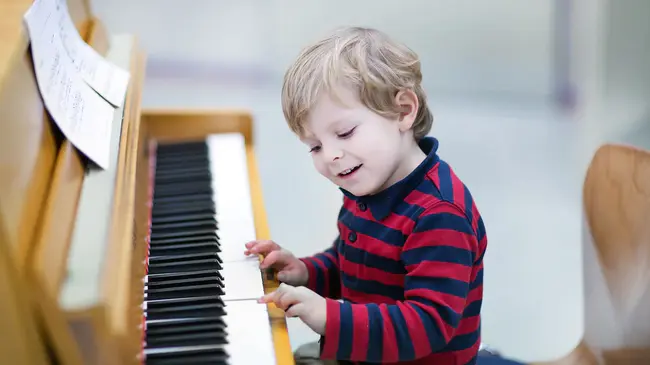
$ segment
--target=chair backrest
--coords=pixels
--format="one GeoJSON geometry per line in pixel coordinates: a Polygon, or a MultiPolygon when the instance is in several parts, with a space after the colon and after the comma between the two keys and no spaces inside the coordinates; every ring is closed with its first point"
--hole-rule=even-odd
{"type": "Polygon", "coordinates": [[[583,229],[584,311],[584,334],[582,340],[571,353],[559,359],[531,364],[536,365],[650,365],[650,152],[629,146],[606,144],[597,149],[587,171],[583,188],[583,229]]]}
{"type": "Polygon", "coordinates": [[[583,343],[605,364],[650,364],[650,152],[629,146],[608,144],[600,147],[595,154],[587,171],[583,189],[584,214],[583,257],[584,262],[585,328],[583,343]]]}

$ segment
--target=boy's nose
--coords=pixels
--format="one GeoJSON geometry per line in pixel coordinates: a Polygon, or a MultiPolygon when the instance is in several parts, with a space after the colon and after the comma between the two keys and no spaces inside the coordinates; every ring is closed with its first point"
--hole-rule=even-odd
{"type": "Polygon", "coordinates": [[[324,149],[324,155],[327,161],[333,161],[339,159],[344,156],[343,155],[343,151],[341,149],[333,147],[329,147],[324,149]]]}

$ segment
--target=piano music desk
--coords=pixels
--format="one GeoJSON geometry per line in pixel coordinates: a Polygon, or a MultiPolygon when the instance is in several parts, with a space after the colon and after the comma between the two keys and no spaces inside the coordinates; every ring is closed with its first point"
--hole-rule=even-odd
{"type": "MultiPolygon", "coordinates": [[[[33,1],[19,0],[2,0],[0,5],[0,120],[0,241],[2,258],[11,260],[4,269],[16,271],[3,273],[3,278],[13,277],[16,290],[12,292],[2,291],[1,297],[22,303],[20,310],[29,313],[19,328],[3,327],[1,342],[11,348],[0,348],[0,358],[11,358],[13,363],[41,364],[52,356],[43,349],[52,337],[56,343],[48,343],[54,353],[61,356],[58,360],[67,364],[76,364],[75,350],[62,354],[60,350],[71,345],[67,329],[53,336],[52,330],[61,329],[62,318],[56,304],[56,298],[65,274],[65,262],[67,255],[69,233],[84,172],[82,161],[72,146],[54,126],[44,106],[34,73],[28,35],[23,23],[23,17],[33,1]],[[19,351],[23,345],[27,345],[30,361],[23,362],[19,351]],[[26,341],[13,347],[11,343],[26,341]],[[60,220],[52,219],[54,212],[60,220]],[[31,333],[36,336],[25,341],[31,333]]],[[[82,38],[101,54],[105,54],[108,47],[108,37],[100,22],[92,14],[88,0],[66,0],[71,18],[82,38]]],[[[4,315],[12,316],[11,308],[5,311],[4,301],[0,306],[4,315]]],[[[19,313],[14,322],[23,314],[19,313]]]]}

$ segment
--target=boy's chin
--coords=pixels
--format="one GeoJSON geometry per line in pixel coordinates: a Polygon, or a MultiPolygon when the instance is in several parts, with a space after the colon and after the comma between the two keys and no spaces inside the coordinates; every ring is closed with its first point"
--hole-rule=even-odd
{"type": "Polygon", "coordinates": [[[355,184],[355,186],[347,186],[344,184],[338,186],[354,195],[359,197],[373,194],[376,189],[372,189],[374,188],[370,186],[363,186],[355,184]]]}

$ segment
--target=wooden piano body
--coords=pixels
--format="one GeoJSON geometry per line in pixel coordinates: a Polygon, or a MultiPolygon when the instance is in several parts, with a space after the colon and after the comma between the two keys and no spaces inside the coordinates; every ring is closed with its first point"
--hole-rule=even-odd
{"type": "MultiPolygon", "coordinates": [[[[11,364],[121,364],[138,363],[137,356],[141,350],[141,330],[145,244],[148,230],[149,141],[154,140],[169,141],[199,139],[218,133],[241,133],[244,139],[256,238],[264,239],[269,237],[254,149],[252,116],[244,110],[187,111],[179,110],[141,110],[142,87],[145,73],[145,55],[133,37],[127,35],[109,36],[99,20],[94,18],[88,0],[67,0],[70,14],[82,38],[101,54],[132,73],[124,106],[116,110],[110,168],[104,171],[89,169],[86,161],[57,130],[45,109],[37,86],[31,58],[27,33],[22,23],[23,15],[32,3],[28,0],[8,0],[0,2],[0,359],[12,359],[11,364]]],[[[293,364],[284,313],[270,304],[268,309],[276,364],[293,364]]],[[[278,285],[277,281],[263,277],[265,291],[271,290],[278,285]]]]}

